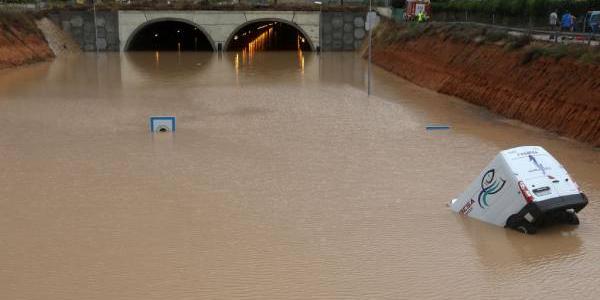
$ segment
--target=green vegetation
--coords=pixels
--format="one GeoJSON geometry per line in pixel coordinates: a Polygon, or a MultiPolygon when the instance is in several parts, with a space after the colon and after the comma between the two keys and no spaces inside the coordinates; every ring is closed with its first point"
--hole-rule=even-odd
{"type": "Polygon", "coordinates": [[[4,32],[4,30],[8,31],[10,30],[9,25],[14,28],[18,30],[22,30],[28,32],[39,32],[39,31],[35,23],[33,15],[25,13],[18,12],[14,12],[0,11],[0,27],[4,32]]]}
{"type": "Polygon", "coordinates": [[[561,44],[557,45],[539,44],[533,43],[526,50],[522,60],[522,64],[526,64],[536,59],[544,57],[547,58],[552,58],[558,61],[563,58],[571,58],[577,60],[582,63],[600,65],[600,50],[596,48],[592,48],[581,45],[569,45],[561,44]]]}
{"type": "Polygon", "coordinates": [[[551,58],[557,60],[564,58],[570,58],[586,64],[593,64],[600,65],[600,47],[590,47],[586,45],[562,44],[534,41],[527,35],[514,35],[500,29],[483,25],[468,25],[452,23],[410,23],[402,25],[389,21],[384,21],[374,30],[374,46],[382,48],[412,41],[424,37],[435,37],[443,41],[447,41],[480,45],[486,44],[501,47],[507,52],[519,50],[523,53],[522,63],[526,64],[539,58],[551,58]]]}
{"type": "Polygon", "coordinates": [[[498,43],[504,45],[510,44],[510,49],[518,49],[528,44],[530,40],[528,36],[518,36],[510,35],[505,31],[481,25],[467,25],[452,23],[438,23],[434,22],[426,23],[409,23],[405,25],[401,25],[388,21],[384,21],[375,31],[375,39],[379,42],[388,45],[399,42],[404,42],[416,39],[422,36],[435,36],[439,37],[443,40],[449,40],[457,42],[469,43],[473,42],[478,43],[498,43]]]}
{"type": "Polygon", "coordinates": [[[577,15],[583,14],[587,11],[600,9],[600,0],[506,0],[432,0],[432,6],[434,11],[467,11],[483,13],[493,13],[511,15],[545,16],[551,11],[556,10],[560,12],[569,11],[577,15]]]}

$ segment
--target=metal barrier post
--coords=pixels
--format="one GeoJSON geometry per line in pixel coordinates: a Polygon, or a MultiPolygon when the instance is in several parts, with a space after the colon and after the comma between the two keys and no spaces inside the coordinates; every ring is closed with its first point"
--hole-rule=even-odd
{"type": "Polygon", "coordinates": [[[94,21],[95,39],[95,48],[97,54],[99,52],[98,47],[98,39],[97,24],[96,7],[96,0],[94,0],[93,3],[93,13],[94,21]]]}
{"type": "MultiPolygon", "coordinates": [[[[367,86],[368,84],[367,90],[368,88],[368,95],[371,95],[371,64],[372,54],[371,50],[372,46],[372,33],[373,27],[372,29],[372,24],[369,24],[369,28],[368,37],[369,41],[368,42],[368,81],[367,86]]],[[[371,0],[369,0],[369,10],[368,14],[371,14],[371,8],[372,10],[371,4],[371,0]]],[[[372,20],[367,20],[368,23],[372,20]]]]}

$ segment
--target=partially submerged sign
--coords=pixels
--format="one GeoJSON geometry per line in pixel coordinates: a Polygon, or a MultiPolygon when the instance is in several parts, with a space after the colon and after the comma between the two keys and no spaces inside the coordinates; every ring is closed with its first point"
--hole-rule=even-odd
{"type": "Polygon", "coordinates": [[[150,126],[150,130],[152,133],[163,132],[174,132],[176,128],[176,118],[173,116],[151,116],[149,122],[150,126]]]}

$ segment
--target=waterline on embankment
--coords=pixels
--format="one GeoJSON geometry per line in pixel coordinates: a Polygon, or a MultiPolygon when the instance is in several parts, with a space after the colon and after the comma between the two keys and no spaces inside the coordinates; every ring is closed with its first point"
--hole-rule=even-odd
{"type": "Polygon", "coordinates": [[[506,39],[494,32],[479,28],[460,28],[456,26],[436,24],[424,25],[416,30],[411,26],[404,27],[386,22],[376,30],[374,37],[373,62],[385,69],[417,84],[446,94],[456,96],[506,117],[519,120],[595,146],[600,146],[600,80],[596,77],[600,70],[600,65],[595,63],[596,51],[590,50],[575,58],[570,54],[580,50],[560,49],[530,43],[523,39],[506,39]]]}
{"type": "Polygon", "coordinates": [[[36,25],[34,16],[22,13],[1,12],[0,17],[0,69],[14,67],[48,60],[54,57],[54,54],[50,48],[43,34],[36,25]]]}

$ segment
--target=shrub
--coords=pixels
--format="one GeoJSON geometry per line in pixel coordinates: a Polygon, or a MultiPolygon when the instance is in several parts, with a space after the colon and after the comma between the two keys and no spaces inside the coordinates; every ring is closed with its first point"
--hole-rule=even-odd
{"type": "Polygon", "coordinates": [[[496,30],[489,30],[485,32],[484,38],[486,42],[494,43],[499,41],[508,39],[509,35],[504,31],[496,30]]]}
{"type": "Polygon", "coordinates": [[[531,43],[531,37],[528,35],[510,36],[509,34],[509,41],[506,45],[506,46],[508,50],[515,50],[520,49],[527,45],[531,43]]]}
{"type": "Polygon", "coordinates": [[[600,8],[600,0],[580,0],[576,1],[562,0],[438,0],[434,0],[432,4],[434,11],[467,11],[486,13],[497,13],[511,15],[546,16],[551,10],[564,11],[569,11],[577,15],[583,14],[587,11],[600,8]]]}

